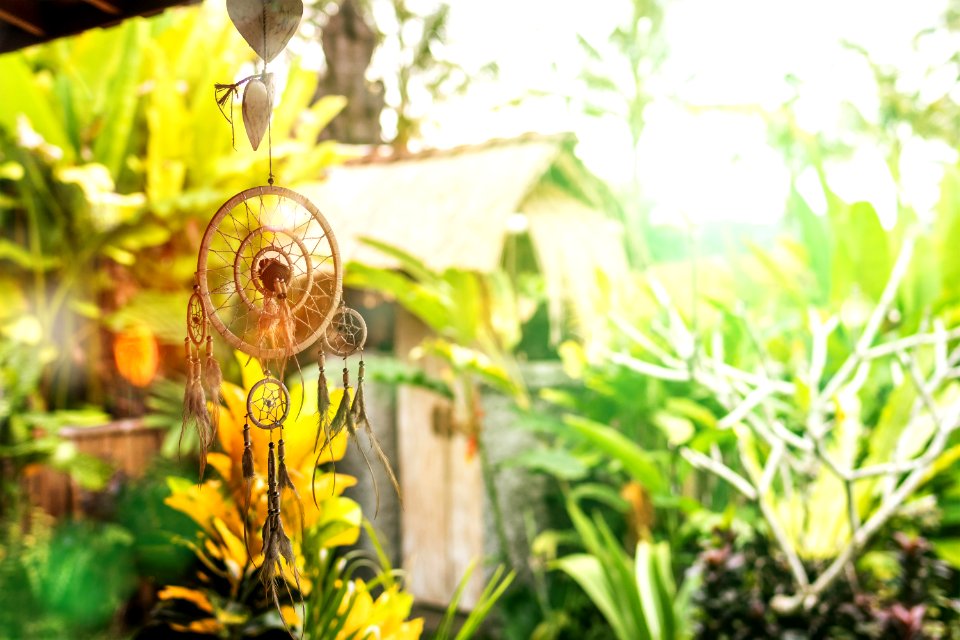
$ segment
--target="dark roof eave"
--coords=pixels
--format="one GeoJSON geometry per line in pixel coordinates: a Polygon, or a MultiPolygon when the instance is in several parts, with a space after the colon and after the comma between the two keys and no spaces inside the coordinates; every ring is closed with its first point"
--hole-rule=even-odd
{"type": "Polygon", "coordinates": [[[139,0],[135,2],[114,0],[78,1],[45,0],[38,3],[21,1],[0,3],[0,54],[17,50],[63,37],[77,34],[90,29],[111,27],[133,17],[153,15],[173,6],[193,4],[198,4],[200,0],[139,0]]]}

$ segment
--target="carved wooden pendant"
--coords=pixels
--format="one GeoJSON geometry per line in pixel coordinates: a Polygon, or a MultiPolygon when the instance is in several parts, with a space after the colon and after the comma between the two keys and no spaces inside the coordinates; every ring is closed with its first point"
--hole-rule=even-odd
{"type": "Polygon", "coordinates": [[[235,27],[253,50],[266,62],[272,61],[283,49],[297,30],[303,14],[303,4],[301,0],[227,0],[227,12],[235,27]]]}
{"type": "Polygon", "coordinates": [[[242,103],[242,116],[247,135],[253,149],[257,149],[267,129],[271,115],[272,106],[268,90],[264,82],[256,78],[249,81],[245,86],[242,103]]]}

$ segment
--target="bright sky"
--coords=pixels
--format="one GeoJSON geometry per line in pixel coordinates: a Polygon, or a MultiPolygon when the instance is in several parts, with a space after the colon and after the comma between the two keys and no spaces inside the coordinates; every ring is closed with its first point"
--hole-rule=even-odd
{"type": "MultiPolygon", "coordinates": [[[[663,97],[648,108],[645,133],[640,148],[645,197],[654,202],[654,219],[773,221],[782,213],[789,178],[779,152],[768,145],[765,125],[758,116],[726,110],[691,111],[686,105],[758,105],[773,109],[791,94],[785,76],[791,74],[801,81],[801,98],[795,107],[802,126],[810,131],[836,131],[843,121],[842,101],[850,101],[869,115],[875,112],[876,99],[870,69],[859,56],[841,47],[841,39],[862,45],[880,62],[897,65],[904,89],[919,88],[931,100],[955,89],[955,78],[923,78],[927,62],[948,59],[960,46],[946,37],[926,40],[926,49],[918,54],[911,41],[920,30],[938,24],[946,3],[936,0],[667,0],[665,25],[669,57],[653,89],[663,97]]],[[[610,30],[628,14],[626,0],[587,3],[564,0],[457,0],[453,5],[449,34],[451,57],[477,65],[495,59],[502,69],[496,83],[478,84],[468,98],[450,102],[431,114],[438,125],[425,130],[429,146],[449,146],[533,131],[575,131],[580,141],[580,154],[594,171],[617,184],[629,180],[631,161],[629,140],[621,124],[583,116],[559,98],[530,99],[517,109],[495,108],[532,90],[563,94],[574,91],[583,56],[575,38],[578,31],[594,43],[604,43],[610,30]]],[[[870,199],[888,224],[895,213],[896,190],[879,150],[862,146],[851,161],[830,171],[832,187],[847,199],[870,199]]],[[[911,140],[906,147],[903,171],[903,197],[924,213],[936,201],[941,162],[955,160],[953,150],[911,140]]],[[[809,199],[817,205],[819,189],[809,189],[809,199]]]]}

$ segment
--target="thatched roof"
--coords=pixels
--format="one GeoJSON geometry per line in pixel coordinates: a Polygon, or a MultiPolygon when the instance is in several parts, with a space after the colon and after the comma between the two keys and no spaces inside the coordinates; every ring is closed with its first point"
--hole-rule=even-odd
{"type": "Polygon", "coordinates": [[[596,335],[606,326],[606,306],[618,296],[617,290],[627,285],[627,263],[616,201],[600,180],[583,167],[573,153],[573,136],[532,136],[492,141],[479,145],[400,156],[368,155],[331,169],[324,183],[297,186],[319,207],[334,228],[343,259],[386,268],[398,267],[394,259],[360,241],[365,236],[404,249],[435,270],[457,268],[488,273],[500,268],[512,216],[522,214],[546,288],[554,340],[559,340],[564,317],[572,318],[581,337],[596,335]]]}
{"type": "MultiPolygon", "coordinates": [[[[552,214],[541,205],[526,211],[530,196],[560,164],[570,165],[560,160],[570,155],[571,136],[532,136],[492,141],[479,145],[400,156],[370,155],[331,169],[324,183],[298,187],[319,207],[335,229],[343,258],[383,267],[395,266],[391,258],[358,242],[364,235],[405,249],[434,269],[457,268],[489,272],[498,268],[510,218],[520,212],[541,216],[552,214]]],[[[576,202],[579,195],[565,190],[566,197],[552,196],[558,215],[564,203],[576,202]]],[[[580,213],[590,209],[581,202],[580,213]]],[[[591,176],[582,183],[586,184],[596,179],[591,176]]]]}

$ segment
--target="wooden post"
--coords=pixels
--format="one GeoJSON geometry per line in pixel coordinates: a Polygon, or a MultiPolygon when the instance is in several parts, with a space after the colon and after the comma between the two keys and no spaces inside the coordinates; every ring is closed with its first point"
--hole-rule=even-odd
{"type": "MultiPolygon", "coordinates": [[[[397,425],[400,460],[400,479],[405,505],[402,521],[403,566],[408,577],[407,585],[419,602],[444,607],[449,603],[457,584],[470,561],[483,558],[484,496],[480,465],[477,456],[468,458],[466,437],[449,431],[449,425],[443,424],[450,414],[450,401],[429,391],[405,386],[397,391],[397,425]]],[[[429,329],[406,311],[397,311],[395,351],[402,357],[429,335],[429,329]]],[[[475,605],[482,589],[482,571],[476,571],[461,600],[461,607],[467,609],[475,605]]],[[[436,359],[418,363],[431,375],[439,375],[443,367],[436,359]]]]}

